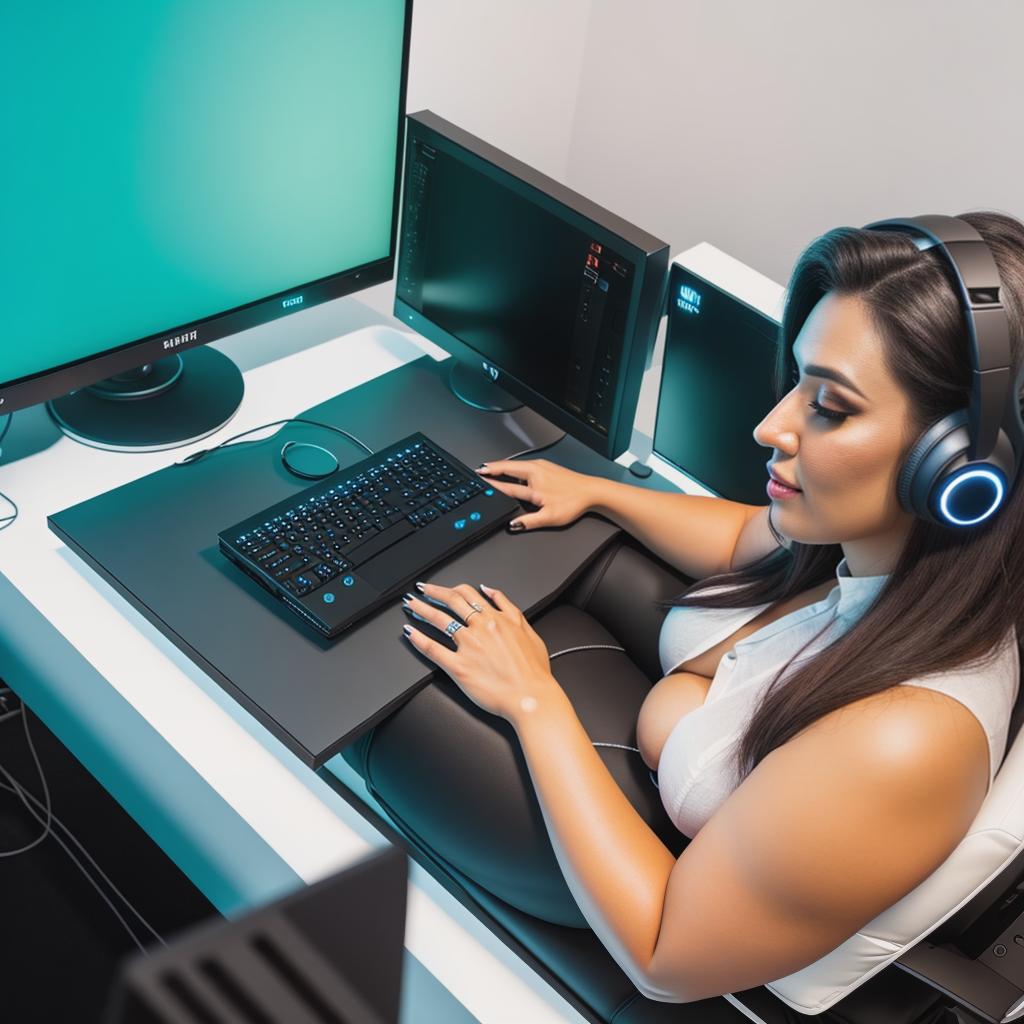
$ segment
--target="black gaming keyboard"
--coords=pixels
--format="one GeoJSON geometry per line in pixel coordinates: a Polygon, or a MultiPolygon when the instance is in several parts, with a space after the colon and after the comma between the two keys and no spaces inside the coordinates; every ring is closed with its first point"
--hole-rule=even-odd
{"type": "Polygon", "coordinates": [[[404,591],[428,568],[481,536],[505,525],[521,507],[422,434],[416,433],[219,533],[219,545],[224,554],[318,632],[331,638],[404,591]]]}

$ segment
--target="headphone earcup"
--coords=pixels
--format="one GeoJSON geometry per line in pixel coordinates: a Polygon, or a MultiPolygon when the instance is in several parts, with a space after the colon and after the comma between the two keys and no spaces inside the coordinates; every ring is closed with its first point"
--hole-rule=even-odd
{"type": "Polygon", "coordinates": [[[960,409],[939,420],[923,432],[908,454],[898,477],[897,486],[898,499],[904,510],[931,522],[939,522],[931,511],[930,498],[946,469],[952,470],[965,461],[970,442],[966,409],[960,409]]]}
{"type": "Polygon", "coordinates": [[[971,526],[986,520],[1003,506],[1014,485],[1016,470],[1015,452],[1007,435],[1000,431],[994,448],[987,459],[969,461],[970,439],[967,409],[961,409],[938,421],[924,432],[909,452],[897,480],[897,493],[902,508],[916,516],[941,526],[971,526]]]}

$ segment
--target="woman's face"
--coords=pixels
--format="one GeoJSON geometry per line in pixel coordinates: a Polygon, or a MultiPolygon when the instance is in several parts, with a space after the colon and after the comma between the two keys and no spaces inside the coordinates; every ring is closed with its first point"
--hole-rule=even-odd
{"type": "Polygon", "coordinates": [[[807,544],[843,544],[851,570],[856,576],[889,571],[914,519],[900,508],[895,484],[903,455],[916,435],[907,397],[888,370],[883,355],[883,342],[876,332],[865,306],[858,297],[827,293],[815,306],[794,342],[793,351],[799,373],[793,387],[754,430],[754,439],[772,450],[771,469],[777,478],[800,489],[792,496],[772,497],[774,525],[786,536],[807,544]]]}

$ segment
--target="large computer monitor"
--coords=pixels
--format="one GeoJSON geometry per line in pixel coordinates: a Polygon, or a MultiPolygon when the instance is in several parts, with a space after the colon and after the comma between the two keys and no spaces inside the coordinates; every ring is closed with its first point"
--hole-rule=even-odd
{"type": "Polygon", "coordinates": [[[630,440],[644,366],[653,345],[661,315],[668,260],[667,244],[427,110],[408,116],[403,211],[394,315],[456,356],[453,390],[471,404],[482,408],[509,409],[524,401],[547,419],[612,459],[627,449],[630,440]]]}
{"type": "Polygon", "coordinates": [[[299,4],[242,4],[187,0],[164,3],[100,0],[86,4],[15,4],[0,16],[0,91],[4,96],[5,159],[0,164],[0,262],[5,310],[0,359],[0,415],[52,398],[51,412],[71,436],[104,447],[167,448],[210,433],[231,417],[243,393],[238,367],[205,343],[392,278],[412,0],[312,0],[299,4]]]}
{"type": "Polygon", "coordinates": [[[771,452],[753,439],[753,430],[775,404],[775,363],[777,350],[778,322],[775,311],[781,303],[783,289],[709,246],[709,274],[705,277],[680,262],[673,263],[669,279],[667,332],[653,443],[654,454],[680,469],[717,495],[736,501],[760,505],[768,503],[766,463],[771,452]],[[722,270],[718,284],[713,281],[711,270],[722,270]]]}

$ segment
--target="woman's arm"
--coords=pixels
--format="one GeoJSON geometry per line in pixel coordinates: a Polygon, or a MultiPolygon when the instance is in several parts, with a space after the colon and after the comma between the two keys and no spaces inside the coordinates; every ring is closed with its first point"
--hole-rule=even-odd
{"type": "Polygon", "coordinates": [[[521,744],[555,853],[570,889],[588,923],[639,990],[655,998],[673,1000],[674,992],[654,993],[649,969],[655,954],[668,884],[677,860],[630,803],[605,766],[560,686],[547,684],[544,699],[531,710],[519,714],[512,723],[521,744]]]}
{"type": "MultiPolygon", "coordinates": [[[[575,472],[544,459],[531,460],[500,460],[486,464],[477,471],[502,493],[537,506],[537,511],[518,516],[514,522],[526,530],[568,524],[589,510],[600,513],[637,538],[645,546],[690,577],[701,578],[729,570],[741,532],[761,508],[714,497],[657,491],[575,472]],[[491,479],[497,475],[513,476],[522,483],[491,479]]],[[[746,547],[763,547],[765,554],[777,545],[768,533],[766,542],[760,530],[751,529],[746,547]]]]}
{"type": "Polygon", "coordinates": [[[633,808],[600,760],[562,691],[513,720],[564,876],[589,924],[643,995],[657,1001],[688,1002],[758,986],[801,969],[829,952],[920,883],[947,858],[967,830],[984,797],[987,780],[987,739],[971,712],[949,697],[900,687],[858,708],[840,709],[824,727],[812,727],[761,762],[675,860],[633,808]]]}
{"type": "MultiPolygon", "coordinates": [[[[688,576],[699,579],[729,570],[742,531],[758,507],[709,496],[657,491],[602,479],[595,479],[591,508],[606,517],[639,540],[643,545],[688,576]]],[[[773,541],[765,553],[776,546],[773,541]]]]}
{"type": "Polygon", "coordinates": [[[544,643],[505,594],[486,588],[489,601],[466,584],[453,588],[425,585],[422,592],[451,611],[414,599],[409,609],[443,629],[453,612],[466,619],[472,605],[482,608],[455,637],[458,648],[454,653],[410,626],[408,635],[415,648],[443,668],[475,704],[510,721],[520,741],[560,867],[588,923],[641,992],[656,1001],[687,1002],[741,990],[785,976],[819,959],[929,876],[961,840],[984,798],[988,771],[988,741],[974,714],[954,699],[920,687],[897,687],[831,713],[767,756],[720,807],[676,861],[631,805],[597,754],[564,692],[551,674],[544,643]]]}

